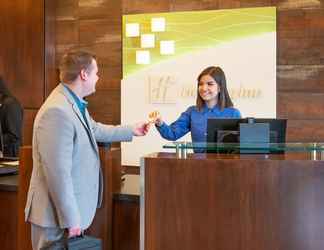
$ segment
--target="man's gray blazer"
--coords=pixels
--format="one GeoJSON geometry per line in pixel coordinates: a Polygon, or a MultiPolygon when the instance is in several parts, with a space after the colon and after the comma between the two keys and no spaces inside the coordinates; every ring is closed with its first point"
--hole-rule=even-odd
{"type": "Polygon", "coordinates": [[[40,109],[34,121],[33,140],[33,168],[25,211],[25,219],[42,227],[54,227],[67,228],[78,225],[83,229],[88,228],[92,221],[97,207],[101,203],[102,191],[100,161],[96,142],[131,141],[133,134],[130,126],[110,126],[98,123],[91,119],[86,110],[86,122],[68,90],[61,83],[52,92],[40,109]]]}

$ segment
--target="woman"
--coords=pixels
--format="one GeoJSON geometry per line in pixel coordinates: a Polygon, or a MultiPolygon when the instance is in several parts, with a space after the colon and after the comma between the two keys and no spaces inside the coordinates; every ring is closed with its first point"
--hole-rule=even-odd
{"type": "Polygon", "coordinates": [[[19,152],[19,148],[21,144],[22,140],[22,130],[23,114],[23,110],[20,104],[16,98],[11,94],[5,85],[1,77],[0,78],[0,138],[0,150],[3,154],[3,156],[10,157],[18,157],[19,152]]]}
{"type": "Polygon", "coordinates": [[[206,136],[207,122],[208,118],[241,118],[240,110],[234,108],[226,86],[226,79],[223,70],[219,67],[212,66],[203,70],[198,77],[198,93],[196,103],[196,105],[190,107],[184,112],[181,115],[177,120],[170,125],[165,123],[160,115],[157,115],[154,120],[157,129],[163,138],[173,141],[179,139],[190,131],[191,131],[192,143],[201,142],[206,142],[206,136]]]}

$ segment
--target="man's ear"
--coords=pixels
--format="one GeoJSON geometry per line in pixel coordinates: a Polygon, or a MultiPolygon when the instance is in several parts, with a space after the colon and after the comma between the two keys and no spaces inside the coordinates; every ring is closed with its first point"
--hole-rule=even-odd
{"type": "Polygon", "coordinates": [[[88,76],[87,72],[85,71],[87,70],[82,69],[80,72],[80,76],[81,80],[87,80],[88,76]]]}

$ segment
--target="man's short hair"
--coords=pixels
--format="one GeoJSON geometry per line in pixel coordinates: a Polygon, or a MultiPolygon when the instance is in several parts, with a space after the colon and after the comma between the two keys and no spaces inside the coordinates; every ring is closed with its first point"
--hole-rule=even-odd
{"type": "Polygon", "coordinates": [[[81,70],[85,70],[89,73],[92,69],[92,61],[96,58],[95,54],[85,51],[70,51],[63,56],[59,66],[60,72],[60,80],[65,83],[68,83],[75,80],[78,76],[81,70]]]}

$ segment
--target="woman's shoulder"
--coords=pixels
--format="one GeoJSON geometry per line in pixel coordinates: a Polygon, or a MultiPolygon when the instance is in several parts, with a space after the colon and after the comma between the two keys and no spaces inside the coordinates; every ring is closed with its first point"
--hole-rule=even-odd
{"type": "Polygon", "coordinates": [[[191,105],[193,106],[189,106],[186,110],[185,112],[189,112],[189,113],[193,112],[197,112],[198,110],[198,109],[196,105],[191,105]]]}
{"type": "Polygon", "coordinates": [[[233,107],[228,107],[224,109],[225,112],[229,114],[233,117],[241,117],[241,113],[240,112],[237,108],[233,107]]]}

